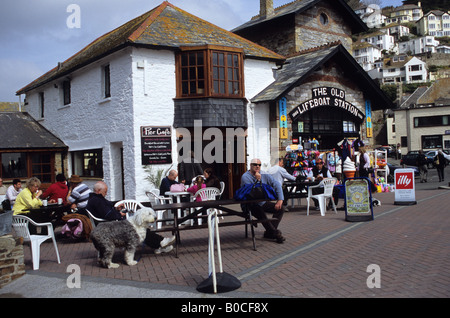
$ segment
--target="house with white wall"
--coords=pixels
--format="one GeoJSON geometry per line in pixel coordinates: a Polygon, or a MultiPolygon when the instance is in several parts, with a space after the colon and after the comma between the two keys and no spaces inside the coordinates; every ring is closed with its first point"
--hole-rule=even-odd
{"type": "Polygon", "coordinates": [[[433,53],[437,53],[437,47],[439,46],[440,42],[436,40],[434,36],[424,36],[422,37],[414,38],[407,41],[399,42],[398,45],[399,54],[404,54],[415,55],[428,52],[433,53]]]}
{"type": "Polygon", "coordinates": [[[436,37],[450,36],[450,13],[438,10],[432,10],[425,14],[421,19],[416,22],[418,34],[423,35],[438,36],[436,37]]]}
{"type": "Polygon", "coordinates": [[[365,5],[361,6],[354,11],[369,28],[377,28],[382,26],[387,18],[385,15],[383,15],[379,6],[375,4],[368,4],[370,5],[365,5]]]}
{"type": "MultiPolygon", "coordinates": [[[[236,152],[251,156],[255,155],[255,145],[238,142],[250,134],[249,127],[260,128],[253,121],[252,111],[248,100],[274,81],[273,70],[284,61],[284,57],[192,15],[167,2],[100,37],[70,58],[17,92],[26,97],[26,110],[44,126],[61,139],[68,147],[67,163],[69,175],[78,174],[90,185],[102,179],[109,185],[108,198],[112,200],[128,199],[147,200],[145,192],[155,186],[147,182],[148,173],[145,168],[149,166],[153,172],[176,168],[181,159],[191,150],[200,149],[195,153],[205,165],[212,165],[220,179],[226,182],[226,194],[232,195],[235,185],[239,186],[240,175],[246,170],[245,158],[233,166],[233,160],[206,160],[204,150],[209,141],[204,136],[212,126],[217,130],[211,131],[216,136],[234,133],[238,136],[220,144],[226,150],[219,153],[236,152]],[[179,149],[179,140],[184,140],[185,149],[179,149]]],[[[270,147],[261,150],[263,156],[270,157],[270,147]]],[[[257,143],[263,142],[270,136],[262,135],[257,143]]]]}
{"type": "Polygon", "coordinates": [[[398,55],[393,57],[384,59],[375,63],[375,68],[368,72],[370,77],[377,80],[382,84],[412,83],[417,82],[423,82],[427,80],[428,76],[428,71],[426,63],[415,57],[403,55],[398,55]]]}
{"type": "Polygon", "coordinates": [[[369,43],[365,42],[358,42],[353,44],[353,55],[356,61],[363,67],[365,71],[369,71],[375,68],[375,61],[376,61],[382,58],[382,50],[378,47],[369,43]]]}

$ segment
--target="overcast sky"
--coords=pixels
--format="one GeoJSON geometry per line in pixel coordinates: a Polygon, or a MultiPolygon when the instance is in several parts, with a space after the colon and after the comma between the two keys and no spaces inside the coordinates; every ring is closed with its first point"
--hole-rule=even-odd
{"type": "MultiPolygon", "coordinates": [[[[164,0],[9,0],[1,0],[0,5],[0,102],[18,102],[18,97],[14,93],[74,54],[100,36],[161,4],[164,0]],[[71,19],[75,11],[69,9],[71,4],[76,4],[80,9],[80,27],[68,27],[67,21],[75,21],[71,19]]],[[[190,13],[225,29],[230,30],[246,22],[259,13],[259,0],[170,0],[171,3],[190,13]]],[[[398,6],[402,4],[401,0],[383,0],[383,6],[391,5],[398,6]]],[[[275,8],[290,2],[292,0],[274,0],[275,8]]]]}

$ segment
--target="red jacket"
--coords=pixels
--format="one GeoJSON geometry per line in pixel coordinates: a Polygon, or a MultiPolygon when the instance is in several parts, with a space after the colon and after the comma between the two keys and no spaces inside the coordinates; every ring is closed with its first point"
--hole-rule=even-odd
{"type": "Polygon", "coordinates": [[[63,204],[66,204],[66,201],[68,193],[68,186],[67,186],[65,181],[63,182],[57,182],[53,184],[42,194],[41,198],[44,199],[48,198],[48,200],[53,200],[57,201],[59,197],[63,199],[63,204]]]}

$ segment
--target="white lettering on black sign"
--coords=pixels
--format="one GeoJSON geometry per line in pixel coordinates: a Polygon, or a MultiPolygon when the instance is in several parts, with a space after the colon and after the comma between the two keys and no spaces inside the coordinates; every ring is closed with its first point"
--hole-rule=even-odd
{"type": "Polygon", "coordinates": [[[172,131],[171,127],[141,127],[141,139],[142,161],[142,165],[147,165],[172,164],[172,131]]]}
{"type": "Polygon", "coordinates": [[[346,101],[345,100],[345,91],[337,88],[327,87],[321,87],[312,89],[312,96],[313,98],[309,100],[302,103],[291,112],[290,116],[293,121],[297,121],[298,117],[311,110],[318,107],[324,107],[326,106],[335,107],[346,111],[356,118],[361,122],[365,117],[364,113],[360,111],[357,107],[346,101]]]}

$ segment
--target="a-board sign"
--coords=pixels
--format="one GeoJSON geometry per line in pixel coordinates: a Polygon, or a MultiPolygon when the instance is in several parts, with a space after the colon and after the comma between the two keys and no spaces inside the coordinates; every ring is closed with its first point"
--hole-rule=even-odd
{"type": "Polygon", "coordinates": [[[417,204],[415,196],[415,178],[414,180],[415,175],[413,169],[396,169],[394,173],[395,185],[395,200],[394,205],[412,205],[417,204]]]}
{"type": "Polygon", "coordinates": [[[141,127],[141,141],[142,161],[142,165],[147,165],[172,164],[172,131],[171,127],[141,127]]]}
{"type": "Polygon", "coordinates": [[[346,220],[350,222],[358,222],[369,221],[373,220],[372,196],[371,195],[369,180],[366,178],[352,178],[346,180],[345,185],[345,192],[346,220]]]}

